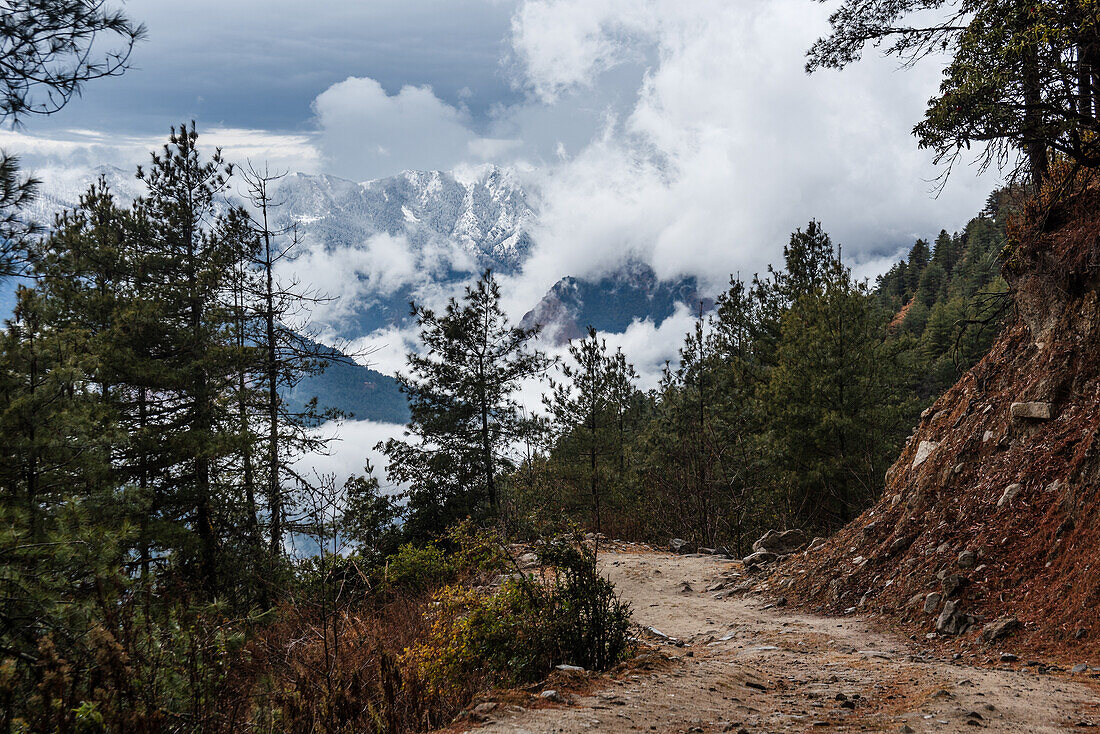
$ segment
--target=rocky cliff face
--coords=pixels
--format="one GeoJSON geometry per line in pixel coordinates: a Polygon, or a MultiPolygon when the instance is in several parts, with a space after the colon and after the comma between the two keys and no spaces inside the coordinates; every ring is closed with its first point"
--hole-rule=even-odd
{"type": "Polygon", "coordinates": [[[1100,306],[1100,189],[1091,185],[1058,205],[1029,204],[1014,225],[1005,267],[1016,317],[989,354],[923,414],[899,459],[889,471],[881,500],[819,549],[799,556],[780,570],[781,584],[795,586],[814,606],[836,613],[852,612],[886,614],[923,631],[947,638],[959,649],[976,648],[1014,634],[1013,645],[1063,651],[1100,652],[1100,306]]]}

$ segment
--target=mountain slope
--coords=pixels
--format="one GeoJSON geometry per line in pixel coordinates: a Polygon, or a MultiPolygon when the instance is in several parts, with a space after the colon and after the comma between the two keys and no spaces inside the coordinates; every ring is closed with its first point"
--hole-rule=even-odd
{"type": "Polygon", "coordinates": [[[649,320],[658,325],[673,314],[678,303],[695,309],[702,297],[707,310],[714,302],[699,295],[696,278],[686,277],[673,281],[661,281],[648,265],[635,262],[617,271],[594,280],[565,277],[558,281],[533,309],[523,316],[521,324],[527,328],[540,323],[553,343],[562,344],[572,339],[583,337],[589,325],[602,332],[621,333],[635,320],[649,320]]]}

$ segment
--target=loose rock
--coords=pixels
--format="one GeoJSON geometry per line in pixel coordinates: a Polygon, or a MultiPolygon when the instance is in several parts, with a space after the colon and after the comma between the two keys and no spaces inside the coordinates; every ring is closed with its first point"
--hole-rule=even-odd
{"type": "Polygon", "coordinates": [[[1022,485],[1018,483],[1014,483],[1007,486],[997,503],[997,507],[999,508],[1012,501],[1023,489],[1022,485]]]}
{"type": "Polygon", "coordinates": [[[743,563],[748,567],[752,568],[764,565],[775,561],[779,557],[774,553],[763,550],[759,550],[747,556],[743,559],[743,563]]]}
{"type": "Polygon", "coordinates": [[[981,638],[985,643],[990,643],[1008,636],[1012,632],[1019,627],[1019,622],[1017,618],[1013,617],[1003,617],[986,624],[983,628],[981,634],[981,638]]]}
{"type": "Polygon", "coordinates": [[[965,614],[958,610],[957,602],[953,601],[947,601],[937,620],[936,629],[938,633],[949,635],[958,635],[963,633],[973,624],[974,620],[972,616],[965,614]]]}

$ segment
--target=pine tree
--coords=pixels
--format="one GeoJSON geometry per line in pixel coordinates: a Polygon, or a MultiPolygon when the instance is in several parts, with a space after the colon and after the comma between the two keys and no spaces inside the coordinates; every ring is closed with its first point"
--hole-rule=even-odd
{"type": "Polygon", "coordinates": [[[763,393],[768,401],[768,428],[784,497],[787,522],[818,528],[837,527],[856,515],[874,497],[896,449],[896,440],[903,413],[896,396],[904,395],[898,353],[885,339],[885,319],[864,287],[851,281],[850,272],[833,253],[825,254],[826,279],[819,288],[798,298],[783,316],[774,369],[770,373],[763,393]]]}
{"type": "Polygon", "coordinates": [[[153,155],[151,167],[138,172],[149,192],[135,204],[136,213],[145,221],[146,240],[140,243],[138,284],[144,304],[153,304],[157,319],[146,342],[138,347],[144,369],[133,376],[143,400],[139,406],[145,443],[155,453],[156,507],[170,537],[159,539],[177,552],[180,562],[212,594],[218,590],[223,532],[241,526],[241,503],[237,503],[234,457],[238,455],[240,419],[225,396],[231,394],[242,355],[233,338],[232,286],[237,264],[256,247],[246,214],[240,210],[218,211],[218,198],[231,172],[218,151],[205,162],[197,149],[198,134],[193,126],[173,131],[162,153],[153,155]]]}
{"type": "Polygon", "coordinates": [[[475,284],[467,288],[462,302],[452,298],[441,315],[423,306],[412,306],[426,352],[408,355],[409,374],[397,375],[403,392],[408,396],[411,415],[406,434],[416,438],[408,441],[391,440],[379,445],[389,459],[387,474],[392,482],[408,484],[409,531],[414,536],[436,535],[458,518],[495,514],[498,508],[498,477],[511,466],[511,448],[530,426],[514,396],[523,380],[541,378],[548,364],[547,358],[529,345],[540,329],[511,327],[500,307],[500,288],[489,270],[475,284]]]}
{"type": "Polygon", "coordinates": [[[589,326],[587,336],[578,342],[571,342],[568,349],[570,360],[561,365],[561,380],[550,379],[549,392],[543,399],[549,415],[555,438],[554,453],[566,475],[574,475],[579,468],[583,476],[582,484],[587,486],[596,532],[602,532],[601,500],[606,491],[608,471],[604,464],[618,452],[621,457],[624,407],[620,401],[629,398],[629,366],[608,353],[606,341],[599,338],[594,327],[589,326]]]}

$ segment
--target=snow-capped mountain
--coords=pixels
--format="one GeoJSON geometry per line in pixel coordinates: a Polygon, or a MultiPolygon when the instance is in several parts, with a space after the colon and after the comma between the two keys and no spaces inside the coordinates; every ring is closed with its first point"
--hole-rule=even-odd
{"type": "MultiPolygon", "coordinates": [[[[287,267],[298,280],[335,299],[313,313],[314,324],[326,339],[354,342],[381,330],[409,328],[409,301],[436,303],[445,295],[459,293],[462,285],[486,268],[505,274],[522,270],[533,244],[531,235],[537,218],[535,199],[512,170],[486,166],[462,172],[408,171],[390,177],[359,183],[327,175],[289,174],[272,186],[272,199],[278,205],[271,213],[277,227],[295,227],[302,242],[287,267]]],[[[622,332],[634,319],[648,319],[658,324],[672,314],[678,302],[696,306],[700,297],[693,277],[662,282],[648,265],[634,262],[603,276],[588,279],[553,273],[561,278],[522,319],[525,325],[541,324],[553,342],[560,343],[582,335],[589,324],[605,332],[622,332]]],[[[57,212],[73,207],[95,178],[102,177],[123,205],[144,193],[144,184],[129,171],[103,166],[93,171],[44,171],[39,197],[25,214],[48,226],[57,212]]],[[[302,387],[322,397],[321,403],[354,411],[362,417],[391,421],[393,410],[378,415],[374,408],[398,394],[392,379],[367,369],[345,366],[302,387]],[[375,391],[357,403],[350,396],[365,386],[375,391]]],[[[225,206],[244,203],[241,182],[234,182],[226,193],[225,206]]]]}
{"type": "MultiPolygon", "coordinates": [[[[272,185],[271,198],[276,205],[270,212],[276,227],[295,226],[302,241],[288,267],[299,280],[340,301],[314,314],[324,331],[340,338],[355,339],[381,328],[406,323],[410,299],[423,300],[426,293],[439,293],[488,268],[505,274],[521,267],[531,245],[529,230],[536,216],[527,194],[511,170],[485,165],[465,172],[409,171],[390,177],[359,183],[327,175],[289,174],[272,185]]],[[[47,171],[38,197],[26,214],[47,227],[57,212],[74,207],[92,182],[101,176],[121,203],[128,203],[144,192],[144,184],[131,173],[115,167],[100,167],[91,172],[47,171]]],[[[241,182],[231,182],[224,205],[244,204],[241,182]]]]}
{"type": "Polygon", "coordinates": [[[585,335],[589,326],[606,333],[621,333],[636,319],[648,319],[657,324],[672,315],[679,302],[696,308],[701,300],[705,311],[713,307],[713,301],[700,295],[695,277],[685,277],[670,281],[661,281],[649,265],[635,261],[597,279],[580,279],[567,276],[558,281],[532,309],[522,317],[521,325],[528,328],[537,324],[543,325],[545,335],[554,343],[560,344],[585,335]]]}
{"type": "Polygon", "coordinates": [[[293,174],[280,181],[274,197],[282,202],[279,215],[299,224],[303,231],[328,246],[338,247],[365,241],[370,237],[382,233],[406,237],[413,249],[419,250],[442,243],[457,245],[480,267],[510,270],[520,266],[530,246],[529,228],[535,216],[526,193],[509,170],[487,165],[464,181],[451,172],[429,171],[407,171],[394,176],[358,184],[328,175],[293,174]]]}
{"type": "MultiPolygon", "coordinates": [[[[414,249],[445,242],[457,245],[480,266],[511,270],[521,265],[531,244],[529,230],[535,216],[526,192],[511,171],[494,166],[483,166],[464,176],[442,171],[405,171],[395,176],[358,183],[328,175],[296,173],[281,178],[273,187],[273,200],[280,204],[273,212],[280,223],[297,223],[304,236],[327,246],[352,246],[377,234],[404,235],[414,249]]],[[[119,201],[128,203],[144,192],[144,185],[132,172],[108,165],[91,170],[46,171],[37,198],[25,212],[28,217],[48,226],[55,213],[74,206],[91,184],[102,176],[119,201]]],[[[232,184],[227,194],[228,203],[244,203],[232,184]]]]}

